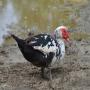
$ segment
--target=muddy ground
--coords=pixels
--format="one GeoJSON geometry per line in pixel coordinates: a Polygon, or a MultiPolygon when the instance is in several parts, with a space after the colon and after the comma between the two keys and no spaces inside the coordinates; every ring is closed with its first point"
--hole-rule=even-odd
{"type": "Polygon", "coordinates": [[[40,68],[38,68],[34,66],[30,63],[26,61],[23,57],[16,44],[9,45],[5,45],[1,48],[0,49],[0,90],[90,90],[90,41],[75,41],[75,44],[76,42],[78,47],[77,51],[72,50],[72,52],[66,53],[69,55],[66,55],[64,60],[62,60],[59,64],[54,66],[52,69],[53,80],[52,81],[48,81],[41,78],[40,73],[40,68]]]}

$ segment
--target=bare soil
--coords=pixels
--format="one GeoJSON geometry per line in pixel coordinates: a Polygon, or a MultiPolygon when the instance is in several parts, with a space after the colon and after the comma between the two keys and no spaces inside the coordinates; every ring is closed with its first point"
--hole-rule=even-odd
{"type": "Polygon", "coordinates": [[[16,44],[8,45],[6,45],[1,48],[0,49],[0,90],[90,90],[90,41],[78,41],[76,42],[79,50],[74,52],[74,46],[71,51],[73,52],[71,52],[66,53],[69,55],[66,55],[64,60],[63,60],[57,65],[52,67],[52,71],[53,79],[52,81],[48,81],[41,78],[40,73],[40,68],[38,68],[34,66],[30,63],[26,61],[23,57],[16,44]]]}

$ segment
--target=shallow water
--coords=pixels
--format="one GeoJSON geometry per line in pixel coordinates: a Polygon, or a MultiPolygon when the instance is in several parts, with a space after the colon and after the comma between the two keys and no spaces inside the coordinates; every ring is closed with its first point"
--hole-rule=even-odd
{"type": "Polygon", "coordinates": [[[17,33],[18,35],[18,31],[20,33],[24,33],[28,31],[34,31],[35,33],[39,31],[40,32],[50,32],[56,28],[57,26],[64,25],[68,26],[70,28],[75,28],[77,26],[77,22],[76,22],[79,17],[79,9],[84,6],[87,5],[88,1],[88,0],[57,0],[26,0],[0,0],[0,41],[2,44],[3,40],[2,36],[6,35],[8,30],[11,30],[17,33]]]}

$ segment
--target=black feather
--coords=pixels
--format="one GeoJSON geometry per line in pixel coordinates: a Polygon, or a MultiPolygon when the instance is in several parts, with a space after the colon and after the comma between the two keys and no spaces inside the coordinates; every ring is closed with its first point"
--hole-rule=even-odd
{"type": "MultiPolygon", "coordinates": [[[[38,37],[42,35],[37,36],[39,40],[39,42],[37,39],[37,43],[33,44],[29,44],[30,42],[34,40],[35,37],[31,38],[29,41],[29,43],[26,42],[26,40],[21,39],[14,35],[14,34],[10,35],[15,39],[18,45],[18,46],[22,53],[25,59],[30,62],[34,65],[40,67],[49,67],[47,66],[51,63],[54,56],[54,53],[52,52],[50,52],[46,54],[45,55],[42,51],[34,49],[33,46],[38,45],[42,45],[40,44],[46,45],[48,41],[47,42],[48,38],[45,42],[44,38],[40,38],[38,37]]],[[[49,38],[50,40],[50,35],[49,38]]]]}

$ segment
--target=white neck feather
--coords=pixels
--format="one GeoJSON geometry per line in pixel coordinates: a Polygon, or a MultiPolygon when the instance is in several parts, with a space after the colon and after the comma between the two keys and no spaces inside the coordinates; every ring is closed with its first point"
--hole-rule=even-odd
{"type": "Polygon", "coordinates": [[[65,55],[65,45],[63,40],[61,39],[57,39],[57,40],[60,45],[61,51],[61,58],[59,59],[63,59],[65,55]]]}

